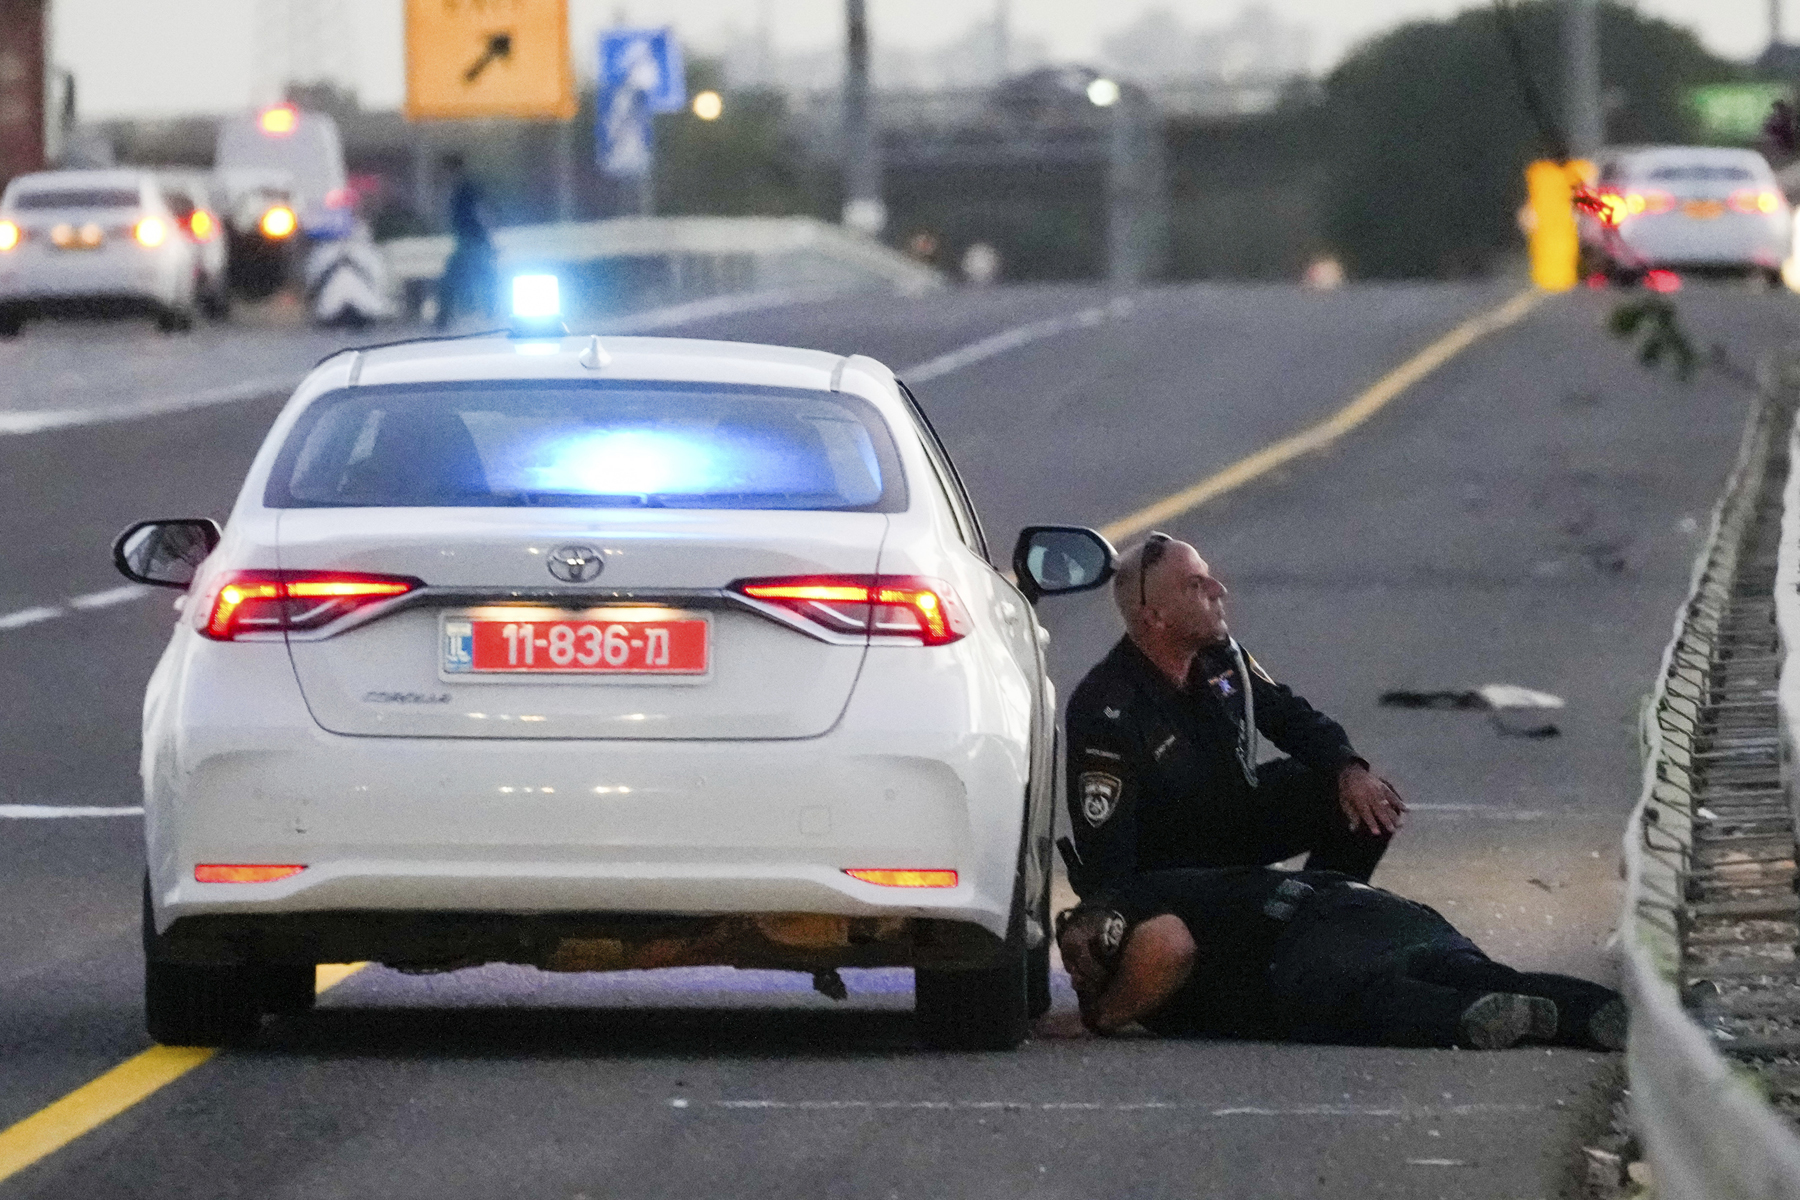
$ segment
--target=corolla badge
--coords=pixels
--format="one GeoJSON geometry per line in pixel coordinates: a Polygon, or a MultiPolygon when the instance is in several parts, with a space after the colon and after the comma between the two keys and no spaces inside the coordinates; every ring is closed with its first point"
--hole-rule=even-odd
{"type": "Polygon", "coordinates": [[[578,545],[568,545],[557,548],[549,554],[547,563],[549,571],[556,579],[568,583],[585,583],[593,580],[601,574],[604,564],[601,552],[591,547],[578,545]]]}

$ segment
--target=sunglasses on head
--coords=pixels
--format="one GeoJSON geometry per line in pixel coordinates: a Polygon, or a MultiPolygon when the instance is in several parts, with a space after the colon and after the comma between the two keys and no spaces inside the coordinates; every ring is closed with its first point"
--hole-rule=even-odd
{"type": "Polygon", "coordinates": [[[1172,536],[1161,532],[1152,532],[1146,541],[1140,553],[1138,566],[1140,590],[1140,607],[1147,607],[1147,595],[1146,584],[1148,572],[1164,555],[1169,544],[1175,540],[1172,536]]]}

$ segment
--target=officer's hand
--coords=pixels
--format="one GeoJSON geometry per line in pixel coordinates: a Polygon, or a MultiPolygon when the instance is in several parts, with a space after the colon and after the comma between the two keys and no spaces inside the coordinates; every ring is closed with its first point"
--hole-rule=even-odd
{"type": "Polygon", "coordinates": [[[1390,784],[1375,776],[1361,763],[1350,763],[1341,770],[1339,778],[1339,803],[1353,831],[1365,829],[1371,834],[1394,833],[1400,829],[1407,806],[1390,784]]]}

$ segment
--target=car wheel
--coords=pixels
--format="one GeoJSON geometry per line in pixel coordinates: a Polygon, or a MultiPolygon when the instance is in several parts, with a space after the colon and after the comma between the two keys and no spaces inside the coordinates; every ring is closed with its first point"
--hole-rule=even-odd
{"type": "Polygon", "coordinates": [[[1030,1021],[1029,952],[1023,936],[1024,905],[1017,903],[1000,965],[964,970],[924,968],[915,969],[915,1014],[922,1039],[932,1048],[954,1050],[1008,1050],[1017,1047],[1027,1036],[1030,1021]]]}
{"type": "Polygon", "coordinates": [[[225,1046],[248,1041],[257,1031],[262,1013],[255,971],[240,965],[200,965],[150,960],[146,962],[145,990],[146,1026],[151,1037],[160,1044],[190,1046],[225,1046]]]}
{"type": "Polygon", "coordinates": [[[293,1015],[309,1011],[316,1001],[316,967],[311,964],[264,964],[259,971],[259,983],[262,999],[262,1012],[277,1016],[293,1015]]]}
{"type": "Polygon", "coordinates": [[[145,1009],[147,1030],[154,1040],[164,1045],[219,1046],[245,1041],[257,1033],[263,1009],[263,992],[257,985],[258,971],[243,965],[194,964],[175,962],[159,957],[146,875],[143,894],[143,939],[145,950],[145,1009]]]}
{"type": "Polygon", "coordinates": [[[214,321],[223,321],[229,318],[231,310],[231,298],[228,288],[222,283],[217,286],[206,289],[199,293],[198,300],[200,311],[207,318],[214,321]]]}
{"type": "Polygon", "coordinates": [[[0,338],[10,338],[18,336],[23,330],[25,323],[25,319],[22,313],[12,310],[0,310],[0,338]]]}
{"type": "Polygon", "coordinates": [[[159,312],[156,318],[157,329],[166,334],[190,332],[194,326],[193,314],[190,310],[169,308],[159,312]]]}

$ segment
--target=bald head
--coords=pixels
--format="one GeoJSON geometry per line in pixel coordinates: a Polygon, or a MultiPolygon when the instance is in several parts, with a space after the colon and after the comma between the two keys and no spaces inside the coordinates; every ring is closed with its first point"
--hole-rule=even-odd
{"type": "Polygon", "coordinates": [[[1158,646],[1191,651],[1228,637],[1222,602],[1227,590],[1212,574],[1209,565],[1192,545],[1164,534],[1156,534],[1121,554],[1114,582],[1114,599],[1130,635],[1146,651],[1158,646]]]}

